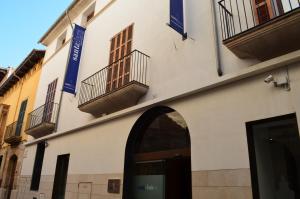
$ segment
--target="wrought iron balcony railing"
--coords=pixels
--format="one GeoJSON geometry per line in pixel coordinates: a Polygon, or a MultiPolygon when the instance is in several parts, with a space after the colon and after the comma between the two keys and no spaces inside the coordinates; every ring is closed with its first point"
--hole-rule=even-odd
{"type": "Polygon", "coordinates": [[[53,130],[56,122],[58,109],[59,104],[51,102],[43,105],[28,114],[28,116],[26,128],[26,133],[36,138],[36,137],[41,137],[36,135],[43,135],[47,134],[53,130]]]}
{"type": "Polygon", "coordinates": [[[6,127],[4,139],[5,142],[11,144],[15,144],[20,142],[21,140],[21,134],[23,123],[19,122],[15,122],[11,124],[6,127]]]}
{"type": "Polygon", "coordinates": [[[237,35],[253,28],[264,24],[274,19],[292,12],[300,8],[300,0],[222,0],[218,2],[219,6],[220,23],[221,25],[223,40],[229,39],[237,35]]]}
{"type": "Polygon", "coordinates": [[[94,74],[86,79],[82,81],[81,86],[79,98],[79,107],[80,107],[103,96],[106,96],[123,88],[133,83],[134,83],[146,86],[147,84],[147,73],[149,58],[149,56],[137,50],[132,51],[132,52],[94,74]]]}

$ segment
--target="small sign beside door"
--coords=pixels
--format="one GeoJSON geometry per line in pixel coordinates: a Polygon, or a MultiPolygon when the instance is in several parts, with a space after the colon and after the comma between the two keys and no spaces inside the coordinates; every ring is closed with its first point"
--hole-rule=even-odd
{"type": "Polygon", "coordinates": [[[109,179],[108,182],[108,187],[107,192],[110,193],[119,194],[120,192],[121,180],[119,179],[109,179]]]}

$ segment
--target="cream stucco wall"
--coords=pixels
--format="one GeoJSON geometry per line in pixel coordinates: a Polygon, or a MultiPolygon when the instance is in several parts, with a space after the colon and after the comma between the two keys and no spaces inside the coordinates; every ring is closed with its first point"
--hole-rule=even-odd
{"type": "MultiPolygon", "coordinates": [[[[235,84],[232,84],[167,103],[162,105],[170,106],[179,112],[187,122],[191,137],[192,155],[192,171],[230,169],[249,168],[248,151],[245,123],[251,121],[283,115],[299,111],[300,105],[296,102],[300,95],[300,81],[299,77],[300,73],[300,68],[293,66],[290,70],[291,85],[292,89],[290,92],[276,88],[271,85],[266,84],[263,80],[269,73],[262,74],[255,77],[245,79],[235,84]]],[[[68,135],[48,140],[49,145],[46,150],[42,175],[53,175],[54,173],[57,155],[67,153],[71,154],[69,169],[69,174],[118,173],[122,173],[124,164],[124,151],[129,133],[133,125],[138,118],[145,110],[141,110],[135,113],[78,131],[68,135]]],[[[33,158],[35,155],[35,145],[29,145],[27,149],[28,158],[24,160],[22,175],[31,175],[33,166],[33,158]]],[[[275,76],[285,73],[285,68],[270,72],[275,76]]]]}
{"type": "MultiPolygon", "coordinates": [[[[126,1],[115,0],[97,1],[95,10],[96,16],[87,26],[78,78],[77,91],[79,94],[80,82],[87,77],[107,66],[108,62],[109,54],[110,39],[116,34],[129,25],[134,23],[133,44],[132,49],[137,49],[147,54],[151,57],[149,67],[149,90],[140,102],[151,100],[165,95],[169,95],[194,88],[196,85],[200,87],[213,79],[218,79],[216,62],[215,45],[213,34],[213,19],[210,1],[188,1],[186,7],[186,27],[189,38],[183,41],[181,36],[167,25],[169,21],[169,1],[160,1],[134,0],[126,1]]],[[[35,107],[38,107],[45,103],[45,98],[48,84],[56,78],[59,78],[55,102],[58,103],[60,99],[61,91],[69,49],[69,43],[65,44],[60,50],[56,50],[57,39],[54,39],[47,47],[46,55],[35,107]]],[[[63,131],[86,124],[94,119],[91,115],[81,112],[77,109],[78,103],[78,93],[76,96],[65,93],[61,103],[62,107],[58,124],[58,131],[63,131]],[[69,120],[70,112],[72,112],[72,120],[69,120]]],[[[257,62],[241,60],[234,55],[221,45],[221,56],[223,63],[225,73],[231,73],[245,68],[257,62]]],[[[65,29],[61,29],[60,35],[67,31],[67,42],[71,37],[71,26],[66,26],[65,29]]],[[[82,15],[89,6],[88,6],[72,21],[80,25],[82,21],[82,15]]]]}

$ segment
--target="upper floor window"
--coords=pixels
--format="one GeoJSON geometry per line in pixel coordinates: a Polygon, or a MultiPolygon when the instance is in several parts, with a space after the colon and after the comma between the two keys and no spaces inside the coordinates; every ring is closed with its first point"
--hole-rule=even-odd
{"type": "Polygon", "coordinates": [[[56,50],[57,50],[63,46],[66,42],[66,36],[67,32],[66,31],[58,38],[57,43],[57,45],[56,50]]]}
{"type": "Polygon", "coordinates": [[[91,19],[95,16],[95,3],[93,3],[84,13],[82,19],[82,25],[85,26],[86,26],[91,19]]]}

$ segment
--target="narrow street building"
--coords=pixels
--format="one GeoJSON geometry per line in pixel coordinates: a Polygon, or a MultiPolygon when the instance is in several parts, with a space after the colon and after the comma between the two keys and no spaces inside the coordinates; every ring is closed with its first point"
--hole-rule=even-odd
{"type": "Polygon", "coordinates": [[[15,197],[19,199],[87,199],[203,199],[296,199],[300,197],[300,145],[299,141],[300,81],[300,5],[298,0],[219,0],[215,1],[183,0],[103,0],[75,0],[38,41],[47,47],[33,111],[27,116],[29,124],[25,131],[31,137],[25,145],[25,155],[15,197]]]}
{"type": "Polygon", "coordinates": [[[33,110],[38,82],[40,77],[41,67],[42,62],[45,51],[39,50],[33,50],[16,69],[9,68],[6,73],[0,86],[0,140],[1,144],[0,153],[0,185],[1,183],[0,192],[0,198],[16,198],[16,190],[21,170],[24,153],[24,147],[23,143],[27,141],[27,134],[24,133],[28,114],[33,110]]]}

